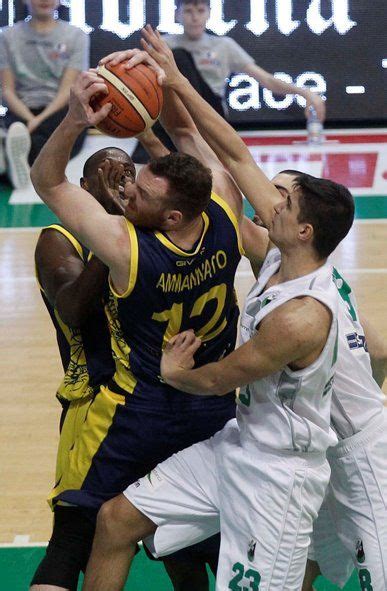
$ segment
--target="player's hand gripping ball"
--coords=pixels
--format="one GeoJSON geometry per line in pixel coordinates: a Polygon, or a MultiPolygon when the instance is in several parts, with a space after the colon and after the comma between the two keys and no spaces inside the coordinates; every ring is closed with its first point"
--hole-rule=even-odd
{"type": "Polygon", "coordinates": [[[137,135],[153,126],[160,114],[163,102],[163,96],[161,87],[158,83],[154,71],[146,65],[141,63],[127,71],[124,62],[114,66],[108,64],[99,66],[97,71],[99,76],[105,79],[109,91],[107,95],[101,95],[93,97],[90,104],[95,111],[107,103],[112,103],[112,107],[107,117],[96,126],[99,130],[111,136],[122,138],[132,137],[137,135]]]}

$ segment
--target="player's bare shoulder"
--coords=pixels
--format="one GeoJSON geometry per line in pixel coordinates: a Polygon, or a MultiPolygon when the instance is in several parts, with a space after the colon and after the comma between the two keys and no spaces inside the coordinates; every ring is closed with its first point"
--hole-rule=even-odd
{"type": "Polygon", "coordinates": [[[309,365],[317,359],[324,348],[328,338],[332,321],[332,314],[329,308],[316,298],[308,296],[294,297],[281,305],[263,319],[260,328],[260,333],[263,329],[266,334],[271,335],[272,342],[284,350],[285,356],[287,350],[289,357],[289,363],[294,364],[295,368],[300,369],[309,365]]]}

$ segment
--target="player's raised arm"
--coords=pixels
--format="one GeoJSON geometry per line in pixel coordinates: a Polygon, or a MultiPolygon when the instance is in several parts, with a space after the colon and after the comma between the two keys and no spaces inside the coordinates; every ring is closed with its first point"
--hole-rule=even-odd
{"type": "MultiPolygon", "coordinates": [[[[281,198],[277,190],[270,182],[255,162],[245,144],[235,131],[194,89],[183,75],[178,71],[172,52],[159,34],[148,26],[143,31],[144,40],[143,47],[165,72],[163,84],[173,89],[179,96],[190,114],[202,136],[216,154],[222,163],[230,172],[243,193],[260,216],[265,226],[270,226],[273,216],[273,208],[281,198]]],[[[141,56],[134,56],[129,64],[134,64],[141,56]]]]}
{"type": "Polygon", "coordinates": [[[110,215],[88,192],[76,185],[69,182],[65,175],[65,170],[74,142],[82,130],[101,121],[108,113],[112,106],[106,105],[95,113],[89,105],[90,98],[97,93],[103,93],[107,90],[103,80],[98,77],[95,72],[89,71],[79,75],[71,93],[68,114],[47,142],[41,151],[31,170],[31,179],[38,194],[69,230],[73,233],[101,259],[115,275],[117,265],[128,264],[121,262],[124,242],[129,256],[129,239],[126,231],[124,218],[120,216],[110,215]]]}

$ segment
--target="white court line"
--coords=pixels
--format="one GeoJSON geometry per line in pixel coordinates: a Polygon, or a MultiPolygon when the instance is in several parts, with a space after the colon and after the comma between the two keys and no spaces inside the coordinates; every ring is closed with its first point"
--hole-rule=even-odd
{"type": "MultiPolygon", "coordinates": [[[[25,543],[0,543],[0,549],[3,548],[12,548],[31,547],[45,547],[47,546],[47,542],[27,542],[25,543]]],[[[25,536],[29,538],[31,537],[29,536],[25,536]]]]}
{"type": "MultiPolygon", "coordinates": [[[[13,548],[34,547],[45,547],[49,544],[46,542],[27,542],[25,543],[16,544],[14,543],[0,543],[0,549],[3,548],[13,548]]],[[[142,546],[143,545],[142,541],[139,541],[137,545],[142,546]]],[[[25,537],[23,536],[15,536],[15,538],[20,537],[25,537]]],[[[31,537],[29,536],[24,536],[29,538],[31,537]]]]}
{"type": "Polygon", "coordinates": [[[43,227],[47,226],[43,226],[41,227],[2,227],[0,228],[0,232],[16,232],[14,231],[21,232],[36,232],[40,231],[43,227]]]}
{"type": "Polygon", "coordinates": [[[14,545],[19,545],[28,544],[30,540],[30,536],[28,535],[15,535],[13,542],[14,545]]]}

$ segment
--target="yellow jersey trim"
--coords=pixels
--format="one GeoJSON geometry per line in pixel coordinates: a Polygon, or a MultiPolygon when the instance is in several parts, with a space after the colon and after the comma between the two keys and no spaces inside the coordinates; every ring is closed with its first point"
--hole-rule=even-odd
{"type": "Polygon", "coordinates": [[[237,237],[238,247],[240,254],[244,256],[245,254],[240,233],[239,224],[235,214],[225,200],[212,191],[212,200],[216,202],[225,212],[229,218],[235,229],[237,237]]]}
{"type": "MultiPolygon", "coordinates": [[[[53,224],[43,228],[41,233],[47,230],[52,229],[57,231],[65,236],[70,242],[78,253],[79,257],[83,260],[83,252],[82,247],[78,240],[67,230],[61,226],[57,224],[53,224]]],[[[40,283],[38,274],[38,270],[35,265],[35,274],[36,280],[41,291],[44,293],[44,289],[40,283]]]]}
{"type": "Polygon", "coordinates": [[[135,228],[133,224],[129,220],[125,219],[126,224],[129,236],[130,246],[130,254],[129,275],[129,279],[128,286],[124,293],[118,294],[115,290],[112,283],[110,275],[109,276],[109,285],[111,290],[113,294],[116,298],[125,298],[129,296],[133,290],[135,286],[137,280],[138,268],[139,250],[138,245],[138,240],[135,228]]]}
{"type": "Polygon", "coordinates": [[[180,256],[190,257],[194,256],[198,254],[201,248],[204,238],[209,226],[209,220],[208,215],[203,211],[201,215],[204,225],[200,239],[196,248],[194,252],[188,252],[181,249],[168,239],[165,235],[158,231],[155,231],[154,233],[156,237],[163,245],[176,254],[180,256]]]}

